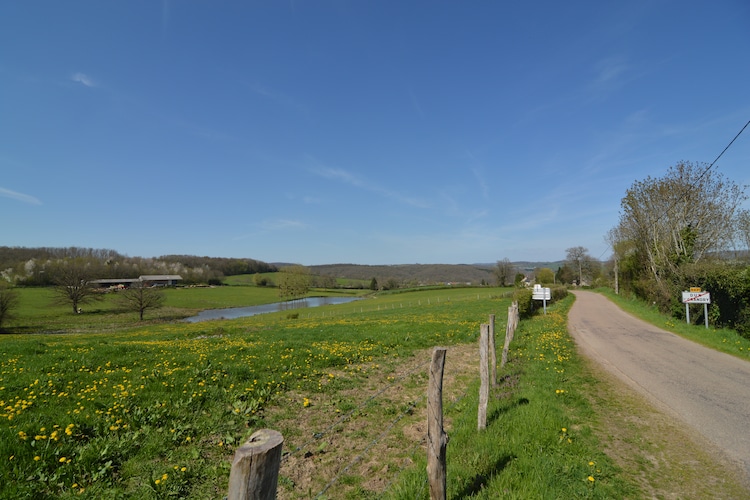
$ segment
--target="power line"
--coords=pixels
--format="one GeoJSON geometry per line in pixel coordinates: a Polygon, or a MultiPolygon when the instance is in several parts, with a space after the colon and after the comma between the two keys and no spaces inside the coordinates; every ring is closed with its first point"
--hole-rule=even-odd
{"type": "MultiPolygon", "coordinates": [[[[739,137],[750,124],[750,120],[745,124],[734,137],[721,152],[701,173],[695,181],[687,186],[677,200],[672,203],[660,216],[655,219],[654,224],[658,223],[661,218],[665,216],[679,203],[686,197],[692,187],[693,189],[697,183],[714,167],[717,162],[739,137]]],[[[602,256],[612,247],[608,242],[607,248],[602,252],[602,256]]],[[[599,259],[601,261],[601,255],[599,259]]]]}
{"type": "Polygon", "coordinates": [[[699,178],[699,180],[706,174],[732,145],[735,141],[744,131],[750,124],[750,119],[748,121],[724,149],[704,171],[699,178]]]}

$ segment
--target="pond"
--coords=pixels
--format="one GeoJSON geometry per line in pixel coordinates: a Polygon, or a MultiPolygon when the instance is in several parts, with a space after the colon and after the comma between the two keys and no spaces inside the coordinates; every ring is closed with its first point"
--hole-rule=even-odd
{"type": "Polygon", "coordinates": [[[210,320],[223,319],[233,319],[261,314],[295,309],[315,307],[326,305],[334,305],[347,303],[361,299],[361,297],[310,297],[303,299],[253,306],[205,310],[196,315],[185,319],[185,321],[193,323],[210,320]]]}

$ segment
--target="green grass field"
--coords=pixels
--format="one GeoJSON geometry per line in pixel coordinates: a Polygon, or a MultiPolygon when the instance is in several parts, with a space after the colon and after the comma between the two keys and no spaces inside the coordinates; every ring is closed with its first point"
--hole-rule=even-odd
{"type": "MultiPolygon", "coordinates": [[[[103,300],[82,305],[83,314],[71,315],[70,306],[55,304],[55,296],[52,290],[47,288],[19,288],[20,299],[18,311],[14,311],[16,317],[2,326],[11,333],[68,332],[110,332],[125,328],[146,325],[153,325],[182,319],[197,314],[200,310],[251,306],[272,303],[280,300],[277,288],[248,286],[223,286],[219,287],[169,288],[164,290],[166,297],[164,308],[146,311],[144,322],[139,322],[137,313],[121,310],[116,301],[116,293],[103,294],[103,300]]],[[[310,295],[320,296],[331,295],[344,295],[361,296],[369,291],[359,290],[311,290],[310,295]]]]}
{"type": "MultiPolygon", "coordinates": [[[[39,325],[43,331],[66,330],[65,334],[3,335],[0,369],[0,498],[220,498],[226,494],[231,456],[244,439],[261,427],[275,428],[284,434],[286,451],[279,479],[279,498],[427,498],[424,445],[426,366],[433,346],[449,346],[449,363],[446,420],[451,440],[448,447],[448,498],[639,498],[638,483],[610,460],[593,430],[599,421],[588,394],[593,383],[574,350],[564,324],[573,296],[549,307],[549,314],[523,321],[512,346],[510,363],[499,375],[501,383],[491,396],[488,429],[476,432],[478,331],[490,314],[497,314],[498,350],[501,346],[510,290],[464,288],[381,295],[350,304],[299,310],[299,318],[289,319],[284,312],[242,319],[191,324],[163,320],[139,323],[130,314],[107,310],[107,302],[96,305],[102,310],[76,315],[51,307],[40,289],[22,297],[23,309],[18,321],[39,325]],[[34,303],[46,310],[34,324],[34,303]]],[[[248,287],[170,290],[167,304],[180,314],[206,304],[234,305],[249,298],[241,288],[267,294],[267,289],[248,287]]]]}

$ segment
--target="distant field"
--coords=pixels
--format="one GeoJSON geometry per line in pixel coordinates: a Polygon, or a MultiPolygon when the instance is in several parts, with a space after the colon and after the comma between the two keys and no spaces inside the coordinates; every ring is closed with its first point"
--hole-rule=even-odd
{"type": "MultiPolygon", "coordinates": [[[[228,276],[223,279],[223,283],[230,286],[256,286],[255,284],[256,274],[246,274],[244,275],[238,275],[228,276]]],[[[370,280],[341,278],[336,278],[336,284],[343,289],[369,289],[370,280]]],[[[278,281],[278,272],[272,272],[270,273],[258,273],[259,276],[268,280],[275,285],[278,281]]]]}
{"type": "MultiPolygon", "coordinates": [[[[70,306],[55,304],[53,290],[46,288],[19,288],[20,302],[15,319],[8,322],[3,328],[12,333],[63,332],[103,331],[139,325],[137,313],[122,311],[116,303],[116,293],[105,294],[102,301],[93,302],[82,306],[83,314],[72,314],[70,306]]],[[[280,300],[277,288],[230,286],[221,287],[169,288],[164,290],[166,300],[163,308],[146,312],[144,325],[177,320],[197,314],[200,310],[233,307],[241,307],[272,303],[280,300]]],[[[310,295],[341,295],[337,292],[314,291],[310,295]]]]}

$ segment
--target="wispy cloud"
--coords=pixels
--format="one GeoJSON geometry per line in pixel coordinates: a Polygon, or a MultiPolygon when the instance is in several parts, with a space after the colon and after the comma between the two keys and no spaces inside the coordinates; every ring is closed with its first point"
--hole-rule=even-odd
{"type": "Polygon", "coordinates": [[[305,229],[309,227],[309,225],[305,223],[298,220],[284,219],[269,219],[261,222],[260,225],[262,229],[270,231],[274,231],[296,229],[305,229]]]}
{"type": "Polygon", "coordinates": [[[618,83],[623,75],[628,71],[629,65],[620,58],[614,57],[601,60],[597,65],[597,73],[593,84],[598,87],[603,86],[607,86],[618,83]]]}
{"type": "Polygon", "coordinates": [[[305,105],[300,103],[292,97],[276,89],[268,87],[258,83],[252,83],[247,86],[253,93],[263,98],[289,109],[304,113],[307,113],[308,109],[305,105]]]}
{"type": "Polygon", "coordinates": [[[77,72],[70,76],[71,81],[79,83],[87,87],[92,88],[98,86],[89,76],[81,72],[77,72]]]}
{"type": "Polygon", "coordinates": [[[33,196],[22,193],[17,192],[7,189],[0,187],[0,196],[12,199],[23,202],[28,204],[37,205],[41,205],[42,203],[39,199],[33,196]]]}
{"type": "Polygon", "coordinates": [[[485,180],[483,175],[481,171],[477,168],[472,168],[471,170],[479,185],[483,198],[488,199],[490,193],[489,186],[485,180]]]}
{"type": "Polygon", "coordinates": [[[585,88],[590,97],[599,98],[607,97],[612,93],[621,89],[627,84],[643,75],[643,70],[634,67],[626,58],[618,56],[613,56],[599,60],[595,65],[593,69],[593,77],[585,88]]]}
{"type": "Polygon", "coordinates": [[[370,180],[343,169],[331,168],[329,167],[313,168],[311,172],[321,177],[345,183],[360,189],[412,206],[419,208],[430,208],[430,204],[423,200],[405,195],[393,190],[384,187],[370,180]]]}

